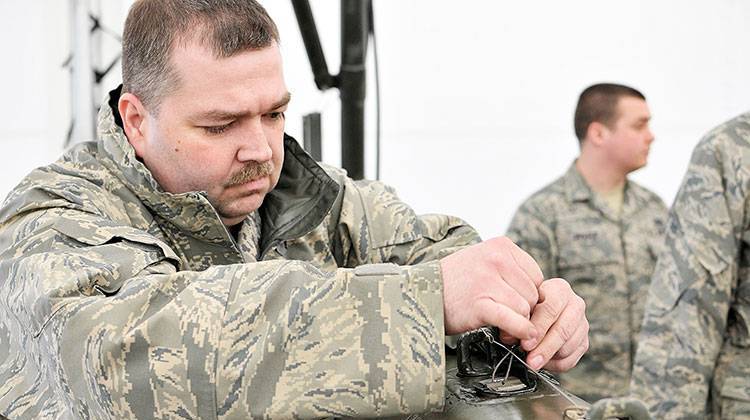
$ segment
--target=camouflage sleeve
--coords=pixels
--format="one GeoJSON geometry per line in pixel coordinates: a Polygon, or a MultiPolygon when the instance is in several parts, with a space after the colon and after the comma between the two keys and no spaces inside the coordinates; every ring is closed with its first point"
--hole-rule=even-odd
{"type": "Polygon", "coordinates": [[[400,265],[411,265],[437,260],[466,246],[480,242],[480,238],[476,231],[465,222],[457,217],[433,214],[427,215],[416,215],[412,208],[400,200],[392,188],[380,182],[374,181],[353,181],[347,178],[344,182],[344,195],[338,225],[338,235],[346,254],[345,265],[351,267],[363,264],[388,262],[400,265]]]}
{"type": "Polygon", "coordinates": [[[737,168],[750,168],[749,149],[745,139],[719,132],[710,135],[697,146],[669,216],[664,247],[657,264],[650,287],[632,379],[631,393],[646,402],[654,418],[694,418],[707,411],[711,384],[718,355],[724,340],[728,315],[737,281],[737,256],[743,228],[745,195],[748,185],[746,172],[737,168]]]}
{"type": "Polygon", "coordinates": [[[3,227],[0,244],[13,244],[0,253],[0,363],[8,368],[0,370],[0,412],[11,418],[302,418],[336,416],[379,416],[440,409],[444,396],[444,370],[442,292],[439,265],[435,262],[406,267],[384,264],[324,273],[305,262],[281,260],[213,267],[202,272],[178,271],[176,258],[165,244],[143,232],[70,210],[49,210],[26,215],[3,227]],[[77,229],[96,234],[76,235],[77,229]]]}
{"type": "Polygon", "coordinates": [[[535,206],[531,200],[527,200],[518,209],[512,219],[506,235],[522,249],[531,255],[540,267],[545,278],[557,277],[557,246],[553,228],[550,225],[551,221],[543,215],[542,211],[535,206]]]}

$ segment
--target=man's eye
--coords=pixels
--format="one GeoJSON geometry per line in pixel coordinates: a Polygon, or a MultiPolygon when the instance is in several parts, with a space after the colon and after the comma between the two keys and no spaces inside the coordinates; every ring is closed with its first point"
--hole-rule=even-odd
{"type": "Polygon", "coordinates": [[[220,134],[226,131],[231,125],[231,123],[228,124],[215,126],[205,126],[201,127],[203,130],[210,134],[220,134]]]}
{"type": "Polygon", "coordinates": [[[270,119],[272,120],[276,120],[283,119],[284,117],[284,113],[282,112],[272,112],[265,115],[270,119]]]}

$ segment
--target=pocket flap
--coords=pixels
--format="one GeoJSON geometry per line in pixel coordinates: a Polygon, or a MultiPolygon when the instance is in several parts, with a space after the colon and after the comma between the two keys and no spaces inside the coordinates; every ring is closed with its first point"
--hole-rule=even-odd
{"type": "Polygon", "coordinates": [[[723,382],[721,389],[721,396],[725,398],[730,398],[742,401],[750,402],[750,378],[738,377],[729,377],[723,382]]]}
{"type": "Polygon", "coordinates": [[[126,280],[138,275],[146,268],[165,260],[173,265],[176,271],[180,271],[180,259],[168,245],[152,235],[129,226],[120,225],[108,220],[89,215],[83,216],[60,219],[52,226],[56,232],[81,244],[77,253],[69,256],[70,263],[81,267],[77,272],[78,289],[85,295],[90,295],[96,290],[107,295],[117,293],[126,280]]]}
{"type": "Polygon", "coordinates": [[[95,246],[103,245],[119,238],[135,243],[158,249],[165,258],[171,260],[175,265],[179,267],[180,259],[172,249],[165,243],[152,235],[129,226],[125,226],[118,224],[106,219],[95,218],[91,217],[78,219],[62,218],[55,222],[53,229],[64,235],[84,244],[95,246]]]}

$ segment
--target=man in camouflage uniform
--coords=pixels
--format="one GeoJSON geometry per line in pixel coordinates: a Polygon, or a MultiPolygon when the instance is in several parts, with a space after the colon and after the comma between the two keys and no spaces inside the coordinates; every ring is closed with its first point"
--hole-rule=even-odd
{"type": "Polygon", "coordinates": [[[317,165],[284,131],[284,112],[290,97],[283,81],[276,26],[254,1],[141,0],[133,5],[123,35],[123,87],[112,92],[98,115],[98,141],[77,145],[54,164],[33,171],[9,194],[0,212],[0,412],[11,418],[202,418],[377,416],[441,409],[445,390],[445,336],[492,324],[521,341],[532,366],[563,370],[573,366],[589,345],[583,302],[561,278],[542,282],[541,271],[531,258],[504,237],[481,242],[475,231],[458,218],[436,215],[418,216],[382,183],[350,180],[341,170],[317,165]]]}
{"type": "Polygon", "coordinates": [[[564,175],[526,200],[516,212],[507,235],[536,259],[546,277],[565,277],[587,304],[587,317],[591,320],[590,348],[575,369],[561,375],[561,381],[567,389],[592,402],[601,398],[627,394],[632,364],[646,293],[660,243],[667,209],[658,196],[627,178],[629,173],[645,165],[653,136],[649,128],[650,115],[644,96],[633,88],[614,84],[596,84],[584,90],[580,96],[575,113],[575,130],[581,146],[581,154],[564,175]]]}
{"type": "Polygon", "coordinates": [[[735,118],[709,132],[695,148],[681,187],[670,212],[666,232],[665,249],[659,258],[648,295],[639,346],[635,361],[631,392],[646,402],[655,419],[699,418],[730,419],[750,418],[750,339],[748,332],[750,317],[750,200],[750,112],[735,118]]]}

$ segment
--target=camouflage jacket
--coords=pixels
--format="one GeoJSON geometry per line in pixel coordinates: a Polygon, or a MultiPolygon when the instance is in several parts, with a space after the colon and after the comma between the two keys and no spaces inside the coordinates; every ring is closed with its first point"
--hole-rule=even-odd
{"type": "Polygon", "coordinates": [[[444,400],[445,370],[442,282],[438,258],[479,240],[475,231],[457,218],[436,215],[418,216],[382,183],[350,180],[341,170],[320,167],[287,136],[282,177],[261,208],[260,255],[246,251],[257,247],[246,243],[248,222],[234,240],[202,193],[166,194],[139,160],[115,120],[111,106],[118,100],[114,92],[99,114],[98,141],[77,145],[54,164],[34,170],[9,194],[0,212],[0,413],[10,418],[302,418],[336,416],[375,416],[440,409],[444,400]]]}
{"type": "Polygon", "coordinates": [[[530,197],[517,210],[507,235],[537,260],[546,278],[561,277],[569,281],[574,290],[585,300],[590,327],[590,348],[575,368],[560,376],[563,384],[568,390],[590,401],[605,397],[627,394],[637,335],[641,322],[646,293],[661,241],[667,208],[658,196],[633,182],[626,181],[622,213],[619,218],[602,199],[592,191],[573,164],[566,174],[530,197]]]}
{"type": "Polygon", "coordinates": [[[636,358],[631,389],[634,394],[646,402],[654,418],[665,419],[690,418],[750,418],[750,276],[750,128],[750,112],[712,130],[695,148],[688,169],[669,215],[664,252],[659,257],[647,301],[640,345],[636,358]]]}

